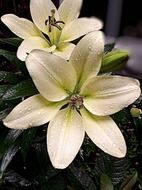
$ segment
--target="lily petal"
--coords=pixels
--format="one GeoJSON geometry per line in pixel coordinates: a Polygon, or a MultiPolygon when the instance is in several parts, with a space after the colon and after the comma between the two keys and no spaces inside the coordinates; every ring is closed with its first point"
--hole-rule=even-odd
{"type": "Polygon", "coordinates": [[[27,39],[24,40],[19,47],[17,52],[17,56],[20,60],[25,61],[26,58],[29,53],[34,49],[45,49],[50,52],[50,47],[48,41],[47,41],[44,39],[40,37],[36,36],[37,37],[31,37],[27,39]]]}
{"type": "Polygon", "coordinates": [[[35,50],[31,52],[27,58],[26,63],[29,72],[37,88],[41,94],[43,96],[49,100],[52,101],[57,101],[62,100],[68,96],[68,92],[73,90],[76,83],[76,77],[75,72],[71,64],[70,64],[60,57],[46,52],[41,50],[35,50]]]}
{"type": "Polygon", "coordinates": [[[105,152],[113,156],[118,157],[124,157],[126,153],[126,146],[125,141],[121,132],[115,123],[111,118],[112,117],[106,116],[102,117],[98,116],[94,116],[90,113],[84,109],[81,109],[82,119],[83,121],[83,125],[86,131],[86,132],[92,141],[101,149],[105,152]]]}
{"type": "Polygon", "coordinates": [[[83,0],[64,0],[60,6],[58,10],[59,14],[60,20],[64,21],[66,24],[74,20],[79,17],[81,7],[82,5],[83,0]]]}
{"type": "Polygon", "coordinates": [[[65,26],[62,31],[62,32],[60,40],[64,42],[72,41],[90,32],[100,30],[103,26],[103,22],[96,18],[80,18],[78,19],[77,19],[73,21],[66,25],[65,26]]]}
{"type": "Polygon", "coordinates": [[[13,14],[6,14],[1,17],[2,22],[15,34],[21,38],[24,39],[34,36],[42,36],[41,32],[38,29],[32,22],[26,19],[22,18],[19,17],[13,14]]]}
{"type": "Polygon", "coordinates": [[[31,0],[30,3],[30,9],[32,18],[34,22],[39,29],[46,34],[49,34],[48,27],[45,23],[45,21],[49,19],[48,16],[51,16],[51,10],[55,9],[55,15],[54,15],[57,21],[58,19],[59,21],[59,16],[57,10],[55,6],[52,2],[51,0],[31,0]]]}
{"type": "Polygon", "coordinates": [[[49,156],[54,167],[56,168],[63,169],[67,167],[72,161],[75,157],[79,150],[82,144],[84,137],[85,132],[83,128],[82,127],[82,119],[78,112],[76,110],[72,110],[72,109],[67,108],[58,112],[58,113],[55,117],[49,124],[47,134],[47,145],[49,156]]]}
{"type": "Polygon", "coordinates": [[[72,52],[75,47],[76,46],[72,43],[60,43],[58,47],[54,52],[54,54],[64,58],[64,59],[69,60],[70,56],[72,52]]]}
{"type": "Polygon", "coordinates": [[[10,128],[19,129],[25,129],[31,127],[38,126],[46,123],[54,117],[62,106],[63,106],[63,102],[57,103],[53,103],[48,101],[40,95],[35,95],[25,100],[16,106],[10,113],[3,121],[6,126],[10,128]]]}
{"type": "Polygon", "coordinates": [[[92,113],[96,115],[102,115],[100,116],[109,115],[115,113],[121,110],[125,107],[126,107],[135,101],[140,95],[141,91],[139,86],[139,82],[136,80],[131,78],[118,76],[101,76],[99,77],[95,77],[82,86],[81,93],[84,97],[84,106],[92,113]]]}
{"type": "Polygon", "coordinates": [[[80,41],[74,49],[74,50],[71,55],[70,59],[70,63],[72,64],[76,71],[77,77],[80,84],[89,78],[93,76],[96,76],[99,71],[101,64],[102,56],[104,48],[104,41],[102,32],[98,31],[96,31],[88,34],[80,40],[80,41]]]}

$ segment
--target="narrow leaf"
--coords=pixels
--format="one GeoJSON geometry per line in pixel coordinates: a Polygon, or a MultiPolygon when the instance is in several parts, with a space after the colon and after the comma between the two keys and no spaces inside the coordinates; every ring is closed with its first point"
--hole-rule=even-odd
{"type": "Polygon", "coordinates": [[[4,71],[0,71],[0,81],[9,82],[7,83],[14,84],[18,83],[21,78],[21,77],[16,75],[16,74],[10,72],[4,71]]]}
{"type": "Polygon", "coordinates": [[[102,174],[101,177],[100,181],[101,185],[101,190],[113,190],[113,188],[114,190],[113,185],[110,178],[108,176],[104,174],[102,174]]]}
{"type": "Polygon", "coordinates": [[[32,81],[30,80],[25,80],[27,81],[23,81],[17,84],[12,87],[2,96],[2,100],[11,100],[21,98],[30,96],[38,93],[37,90],[34,85],[32,81]]]}
{"type": "Polygon", "coordinates": [[[93,181],[89,175],[85,170],[82,170],[74,165],[75,164],[71,164],[68,169],[69,173],[67,174],[70,176],[70,180],[73,185],[76,189],[77,190],[81,190],[79,189],[86,190],[97,190],[97,189],[93,181]]]}
{"type": "Polygon", "coordinates": [[[0,97],[5,93],[6,93],[7,90],[13,86],[11,85],[0,85],[0,97]]]}
{"type": "Polygon", "coordinates": [[[21,152],[24,159],[25,159],[29,150],[33,140],[35,136],[38,129],[39,128],[30,128],[32,129],[28,129],[23,132],[23,137],[21,145],[21,152]]]}
{"type": "Polygon", "coordinates": [[[7,59],[10,63],[14,64],[24,73],[28,74],[26,67],[24,62],[20,61],[16,56],[16,52],[13,52],[2,49],[0,49],[0,56],[2,56],[7,59]]]}
{"type": "Polygon", "coordinates": [[[139,173],[135,172],[127,178],[126,179],[122,184],[120,188],[120,190],[128,190],[132,189],[136,182],[137,182],[138,174],[139,173]]]}
{"type": "Polygon", "coordinates": [[[10,111],[10,110],[11,109],[7,108],[1,111],[0,112],[0,120],[4,119],[8,114],[10,111]]]}
{"type": "Polygon", "coordinates": [[[14,171],[9,171],[7,172],[6,172],[4,176],[4,180],[17,186],[23,187],[27,187],[31,186],[31,182],[26,179],[14,171]]]}
{"type": "Polygon", "coordinates": [[[13,147],[12,145],[4,155],[2,161],[1,160],[0,171],[0,172],[2,176],[5,171],[7,167],[12,160],[15,155],[18,151],[19,150],[19,146],[17,146],[13,145],[13,147]]]}
{"type": "Polygon", "coordinates": [[[11,46],[17,47],[21,44],[22,40],[23,39],[17,38],[0,38],[0,45],[6,45],[4,44],[8,45],[12,45],[11,46]]]}
{"type": "Polygon", "coordinates": [[[14,143],[17,138],[22,134],[23,130],[10,129],[5,139],[5,144],[9,145],[14,143]]]}

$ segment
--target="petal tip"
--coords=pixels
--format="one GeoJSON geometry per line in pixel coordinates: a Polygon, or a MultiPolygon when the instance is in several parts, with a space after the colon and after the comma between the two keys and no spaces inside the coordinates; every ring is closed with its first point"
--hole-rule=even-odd
{"type": "Polygon", "coordinates": [[[115,155],[111,155],[118,158],[124,158],[125,157],[127,152],[127,148],[125,142],[124,142],[122,146],[118,147],[118,148],[114,154],[115,155]]]}
{"type": "Polygon", "coordinates": [[[52,162],[53,167],[57,169],[65,169],[67,166],[65,164],[59,163],[55,163],[53,164],[52,162]]]}

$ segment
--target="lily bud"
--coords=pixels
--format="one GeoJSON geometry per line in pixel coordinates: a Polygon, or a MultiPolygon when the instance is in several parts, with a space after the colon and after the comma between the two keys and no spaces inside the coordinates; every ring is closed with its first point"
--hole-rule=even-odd
{"type": "Polygon", "coordinates": [[[112,72],[117,71],[124,67],[124,66],[129,58],[129,55],[127,51],[126,50],[118,49],[113,51],[112,51],[104,55],[102,62],[102,64],[100,72],[103,73],[108,72],[112,72]]]}
{"type": "Polygon", "coordinates": [[[140,117],[141,113],[142,115],[142,110],[138,108],[131,108],[130,112],[133,118],[134,117],[140,117]]]}

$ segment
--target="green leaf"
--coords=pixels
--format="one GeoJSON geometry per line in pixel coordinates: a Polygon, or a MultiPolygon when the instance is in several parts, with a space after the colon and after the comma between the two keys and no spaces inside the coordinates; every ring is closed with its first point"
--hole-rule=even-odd
{"type": "Polygon", "coordinates": [[[9,183],[16,185],[16,186],[20,186],[20,190],[21,188],[22,187],[27,187],[31,186],[31,182],[26,179],[25,178],[14,171],[9,171],[5,173],[4,176],[4,180],[9,183]]]}
{"type": "Polygon", "coordinates": [[[58,190],[64,190],[66,187],[65,179],[63,175],[59,174],[49,180],[47,184],[46,186],[45,184],[45,190],[47,189],[58,190]]]}
{"type": "Polygon", "coordinates": [[[14,52],[9,51],[2,49],[0,49],[0,56],[2,56],[6,58],[6,59],[12,63],[15,63],[15,61],[17,58],[16,57],[16,53],[14,52]]]}
{"type": "Polygon", "coordinates": [[[23,130],[10,129],[6,137],[4,142],[7,146],[13,144],[18,137],[22,134],[23,130]]]}
{"type": "Polygon", "coordinates": [[[0,120],[4,119],[10,111],[12,109],[9,108],[7,108],[1,111],[0,112],[0,120]]]}
{"type": "Polygon", "coordinates": [[[138,174],[139,173],[135,172],[127,178],[126,179],[121,185],[120,190],[131,190],[137,181],[138,175],[138,174]]]}
{"type": "Polygon", "coordinates": [[[24,159],[24,161],[26,157],[31,145],[34,138],[36,134],[38,128],[30,128],[32,129],[28,129],[23,132],[23,136],[21,146],[21,152],[24,159]]]}
{"type": "Polygon", "coordinates": [[[7,101],[5,100],[10,100],[26,97],[31,96],[38,93],[38,92],[33,83],[31,80],[25,80],[27,81],[23,81],[17,84],[12,87],[2,96],[2,100],[7,101]]]}
{"type": "Polygon", "coordinates": [[[126,175],[126,173],[128,169],[129,165],[128,166],[128,161],[126,157],[124,158],[115,158],[108,155],[102,151],[100,149],[97,160],[96,161],[94,171],[96,175],[97,176],[101,176],[102,174],[106,174],[111,177],[111,178],[113,185],[115,185],[119,183],[119,182],[123,180],[123,179],[126,175]]]}
{"type": "Polygon", "coordinates": [[[13,73],[5,71],[0,71],[0,81],[2,81],[7,82],[11,84],[15,84],[19,82],[20,79],[21,81],[21,77],[13,73]]]}
{"type": "Polygon", "coordinates": [[[114,190],[113,185],[111,181],[110,177],[106,176],[108,175],[102,174],[100,180],[101,186],[101,190],[114,190]]]}
{"type": "Polygon", "coordinates": [[[1,160],[0,171],[0,175],[2,176],[5,171],[7,167],[10,163],[15,155],[18,151],[19,150],[19,146],[16,145],[12,145],[4,155],[2,161],[1,160]]]}
{"type": "Polygon", "coordinates": [[[112,158],[111,161],[112,165],[112,169],[111,178],[114,185],[115,185],[122,181],[126,175],[129,167],[128,161],[127,157],[123,157],[125,158],[112,158]]]}
{"type": "MultiPolygon", "coordinates": [[[[6,138],[4,134],[1,142],[0,151],[0,157],[2,157],[5,153],[5,152],[9,151],[7,150],[11,148],[10,147],[14,145],[15,141],[16,141],[23,131],[24,130],[20,130],[10,129],[6,135],[6,138]]],[[[7,129],[6,126],[5,128],[7,129]]]]}
{"type": "Polygon", "coordinates": [[[14,52],[9,51],[2,49],[0,49],[0,56],[2,56],[6,58],[9,62],[16,65],[23,73],[28,74],[27,69],[24,62],[20,61],[16,56],[16,53],[14,52]]]}
{"type": "Polygon", "coordinates": [[[96,186],[94,182],[86,171],[77,167],[73,164],[71,164],[68,168],[68,175],[69,179],[72,184],[72,185],[75,189],[76,190],[97,190],[96,186]]]}
{"type": "Polygon", "coordinates": [[[10,45],[16,47],[17,47],[21,44],[22,40],[23,39],[19,38],[15,37],[17,38],[0,38],[0,46],[1,44],[3,45],[7,44],[5,45],[10,45]]]}
{"type": "Polygon", "coordinates": [[[7,90],[13,86],[11,85],[0,85],[0,97],[5,93],[6,93],[7,90]]]}

